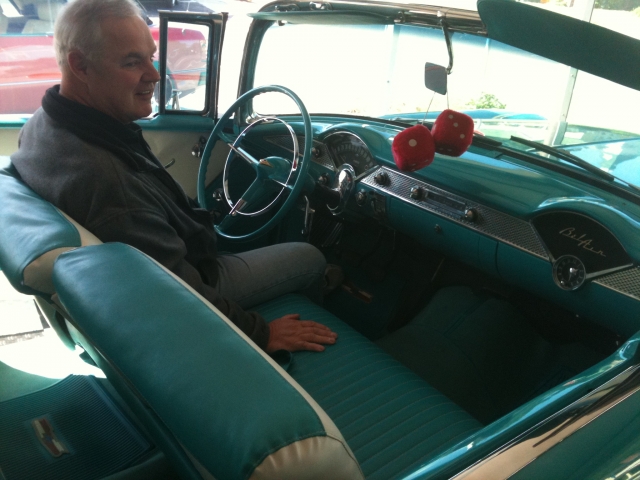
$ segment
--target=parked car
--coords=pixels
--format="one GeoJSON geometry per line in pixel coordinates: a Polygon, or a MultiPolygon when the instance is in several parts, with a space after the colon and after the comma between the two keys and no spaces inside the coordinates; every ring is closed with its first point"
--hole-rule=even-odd
{"type": "MultiPolygon", "coordinates": [[[[159,15],[170,23],[206,25],[211,48],[204,82],[183,100],[198,98],[202,109],[159,108],[159,115],[139,122],[152,149],[189,194],[214,213],[221,251],[233,252],[286,241],[310,241],[343,271],[344,282],[326,294],[322,308],[300,295],[288,295],[254,307],[269,321],[292,311],[329,325],[340,337],[322,353],[264,354],[222,315],[148,257],[120,243],[102,244],[28,190],[8,164],[0,175],[0,266],[17,290],[36,296],[43,312],[68,346],[78,344],[107,377],[99,382],[76,375],[44,388],[40,376],[14,374],[10,399],[0,404],[0,429],[18,440],[0,442],[0,465],[7,480],[34,469],[43,478],[65,477],[70,468],[83,478],[167,478],[573,479],[636,478],[640,470],[640,332],[640,146],[640,40],[554,11],[554,6],[504,0],[478,0],[477,10],[375,1],[316,3],[290,1],[269,3],[250,16],[236,102],[223,112],[216,107],[227,15],[159,15]],[[471,142],[459,128],[470,117],[494,121],[545,122],[537,136],[481,132],[471,122],[471,142]],[[426,87],[425,67],[442,73],[443,96],[426,87]],[[408,167],[397,151],[420,148],[420,168],[408,167]],[[479,118],[494,109],[526,113],[530,118],[479,118]],[[93,408],[81,398],[96,398],[93,408]]],[[[20,128],[16,119],[3,130],[20,128]]]]}
{"type": "MultiPolygon", "coordinates": [[[[60,73],[53,48],[53,28],[56,16],[67,0],[52,0],[14,1],[10,4],[6,2],[0,5],[0,76],[0,114],[31,114],[39,107],[42,97],[46,89],[60,82],[60,73]],[[2,12],[3,4],[5,8],[12,7],[13,13],[10,17],[2,12]]],[[[169,30],[170,47],[168,53],[169,85],[174,89],[176,97],[192,91],[198,86],[206,62],[207,50],[203,33],[197,29],[183,29],[175,27],[169,30]]],[[[158,24],[147,18],[152,35],[157,42],[159,35],[158,24]]]]}

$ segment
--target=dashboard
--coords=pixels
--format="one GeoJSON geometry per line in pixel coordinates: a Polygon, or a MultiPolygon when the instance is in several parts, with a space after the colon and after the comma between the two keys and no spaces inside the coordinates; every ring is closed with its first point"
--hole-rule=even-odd
{"type": "MultiPolygon", "coordinates": [[[[342,165],[351,165],[355,173],[355,185],[349,201],[347,213],[372,217],[382,223],[417,239],[422,243],[482,270],[557,301],[576,313],[611,321],[611,310],[632,308],[640,313],[640,271],[634,258],[638,258],[634,240],[640,231],[640,222],[630,221],[625,212],[612,206],[610,200],[599,197],[581,183],[515,164],[509,161],[469,153],[460,158],[437,156],[431,167],[414,172],[400,172],[394,165],[390,145],[398,127],[374,131],[361,124],[348,130],[329,128],[315,136],[312,159],[319,172],[335,173],[342,165]],[[626,240],[622,242],[609,225],[621,228],[626,240]]],[[[640,326],[634,318],[629,325],[619,325],[617,330],[633,334],[640,326]]],[[[281,146],[286,137],[272,137],[263,139],[281,146]]]]}
{"type": "MultiPolygon", "coordinates": [[[[346,164],[352,166],[358,178],[368,171],[379,165],[366,143],[356,134],[343,130],[330,133],[320,139],[313,139],[312,161],[316,164],[335,172],[341,166],[346,164]]],[[[278,146],[292,153],[293,149],[291,138],[287,135],[266,136],[265,141],[278,146]]],[[[304,144],[304,136],[298,136],[298,145],[304,144]]]]}

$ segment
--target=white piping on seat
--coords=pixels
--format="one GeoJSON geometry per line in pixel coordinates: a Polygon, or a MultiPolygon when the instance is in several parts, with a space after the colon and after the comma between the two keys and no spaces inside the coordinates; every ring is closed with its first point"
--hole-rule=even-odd
{"type": "MultiPolygon", "coordinates": [[[[53,249],[43,254],[31,262],[23,271],[23,281],[24,285],[38,291],[46,293],[50,295],[55,293],[55,289],[53,285],[52,278],[53,265],[58,256],[66,251],[72,250],[79,247],[75,246],[70,246],[53,249]]],[[[79,234],[80,238],[81,246],[95,245],[103,243],[98,238],[83,227],[63,212],[57,211],[62,215],[75,227],[79,234]]]]}

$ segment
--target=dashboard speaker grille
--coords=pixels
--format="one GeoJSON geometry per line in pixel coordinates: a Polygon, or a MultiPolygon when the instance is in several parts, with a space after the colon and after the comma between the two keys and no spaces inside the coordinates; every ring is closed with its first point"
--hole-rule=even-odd
{"type": "Polygon", "coordinates": [[[606,287],[635,299],[640,300],[640,268],[636,267],[631,269],[613,273],[594,280],[594,283],[599,284],[606,287]]]}

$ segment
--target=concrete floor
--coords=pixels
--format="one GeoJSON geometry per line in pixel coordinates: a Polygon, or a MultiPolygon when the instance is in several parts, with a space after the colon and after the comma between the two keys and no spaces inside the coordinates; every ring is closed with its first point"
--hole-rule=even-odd
{"type": "MultiPolygon", "coordinates": [[[[71,374],[82,375],[91,375],[104,378],[103,373],[99,369],[84,362],[79,356],[82,351],[78,346],[74,352],[64,346],[53,329],[48,327],[44,328],[31,296],[21,294],[14,290],[0,271],[0,365],[0,370],[10,368],[29,374],[52,379],[61,379],[71,374]]],[[[7,389],[11,390],[10,386],[2,384],[6,379],[0,382],[0,399],[6,399],[7,389]]]]}
{"type": "Polygon", "coordinates": [[[3,337],[17,335],[29,332],[42,332],[43,327],[32,297],[20,293],[14,290],[4,275],[0,271],[0,339],[3,337]]]}

